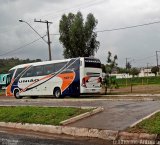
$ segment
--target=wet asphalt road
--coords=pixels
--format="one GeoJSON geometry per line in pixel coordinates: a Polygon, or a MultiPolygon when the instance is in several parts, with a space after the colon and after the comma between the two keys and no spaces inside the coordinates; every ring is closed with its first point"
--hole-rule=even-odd
{"type": "Polygon", "coordinates": [[[0,145],[111,145],[112,143],[112,141],[106,141],[98,139],[88,138],[78,138],[69,136],[65,136],[63,135],[59,136],[51,134],[42,133],[29,131],[19,130],[17,130],[9,128],[1,128],[0,131],[0,145]]]}
{"type": "Polygon", "coordinates": [[[133,101],[129,100],[119,101],[113,100],[115,101],[101,100],[80,99],[63,99],[59,100],[55,99],[27,99],[17,100],[13,98],[14,99],[0,99],[0,105],[13,105],[11,106],[18,105],[25,105],[46,106],[62,106],[83,107],[87,106],[96,107],[101,106],[105,107],[103,112],[98,114],[81,120],[71,124],[68,126],[84,127],[95,128],[104,129],[119,130],[123,130],[128,127],[135,122],[142,118],[159,109],[160,109],[160,101],[133,101]]]}

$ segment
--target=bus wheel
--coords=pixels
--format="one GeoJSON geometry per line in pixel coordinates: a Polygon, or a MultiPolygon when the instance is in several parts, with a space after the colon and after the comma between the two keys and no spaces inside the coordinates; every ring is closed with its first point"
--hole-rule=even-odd
{"type": "Polygon", "coordinates": [[[14,95],[16,99],[21,99],[22,97],[21,95],[20,97],[19,90],[16,89],[14,92],[14,95]]]}
{"type": "Polygon", "coordinates": [[[55,88],[53,94],[55,98],[61,98],[61,92],[60,88],[55,88]]]}
{"type": "Polygon", "coordinates": [[[37,97],[39,96],[30,96],[30,98],[35,99],[39,98],[37,97]]]}

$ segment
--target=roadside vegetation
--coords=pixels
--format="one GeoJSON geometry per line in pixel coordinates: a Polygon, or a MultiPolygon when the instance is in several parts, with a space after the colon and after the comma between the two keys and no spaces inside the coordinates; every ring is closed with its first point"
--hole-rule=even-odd
{"type": "Polygon", "coordinates": [[[60,125],[60,122],[70,118],[86,112],[91,110],[89,109],[84,109],[68,107],[36,107],[26,106],[20,107],[22,106],[17,106],[13,107],[0,107],[0,122],[9,122],[26,123],[42,124],[49,125],[60,125]]]}
{"type": "Polygon", "coordinates": [[[20,64],[24,64],[34,62],[38,62],[42,60],[40,59],[33,60],[27,59],[23,60],[18,58],[10,58],[6,59],[0,59],[0,74],[5,73],[7,73],[9,69],[10,69],[15,66],[20,64]]]}
{"type": "Polygon", "coordinates": [[[157,113],[149,118],[145,120],[144,120],[135,126],[136,127],[130,128],[128,130],[129,132],[140,133],[140,132],[143,133],[158,134],[160,134],[160,112],[157,113]]]}
{"type": "Polygon", "coordinates": [[[115,80],[119,87],[121,87],[130,86],[131,84],[134,85],[154,85],[152,84],[157,85],[159,85],[160,83],[160,76],[153,76],[151,77],[141,77],[127,78],[128,79],[125,78],[121,79],[117,79],[115,80]]]}
{"type": "Polygon", "coordinates": [[[110,77],[108,77],[106,82],[104,82],[103,87],[102,94],[106,94],[106,90],[105,86],[108,86],[107,93],[108,94],[114,94],[112,95],[121,94],[135,93],[144,94],[155,94],[160,93],[160,76],[144,77],[138,77],[128,78],[116,79],[115,75],[110,77]],[[107,85],[105,84],[107,81],[107,85]]]}
{"type": "Polygon", "coordinates": [[[0,89],[0,96],[3,95],[5,95],[5,91],[0,89]]]}

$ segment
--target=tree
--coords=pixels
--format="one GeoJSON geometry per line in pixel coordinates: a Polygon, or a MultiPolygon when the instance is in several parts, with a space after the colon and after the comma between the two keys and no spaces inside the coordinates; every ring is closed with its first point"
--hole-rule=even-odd
{"type": "Polygon", "coordinates": [[[63,54],[65,58],[80,57],[85,57],[94,56],[95,52],[97,52],[98,49],[100,44],[99,41],[96,40],[97,36],[97,33],[94,31],[96,26],[98,22],[93,15],[92,13],[88,14],[86,19],[85,24],[81,12],[76,13],[78,14],[69,13],[68,16],[64,14],[61,19],[60,22],[59,27],[60,37],[59,39],[60,41],[63,45],[64,49],[63,54]]]}
{"type": "Polygon", "coordinates": [[[106,65],[102,64],[101,63],[102,72],[105,73],[106,73],[106,65]]]}
{"type": "Polygon", "coordinates": [[[118,68],[118,73],[126,73],[126,68],[124,68],[118,67],[117,70],[118,68]]]}
{"type": "Polygon", "coordinates": [[[104,68],[106,68],[105,72],[109,74],[105,76],[104,80],[105,90],[105,95],[107,92],[107,88],[112,87],[112,85],[116,85],[114,86],[118,87],[117,82],[116,84],[115,79],[112,79],[110,75],[112,72],[113,68],[116,68],[118,64],[116,63],[118,62],[116,62],[118,58],[116,54],[112,59],[112,54],[109,50],[108,52],[107,61],[106,67],[104,68]]]}
{"type": "Polygon", "coordinates": [[[130,74],[134,76],[133,77],[138,75],[140,71],[136,68],[132,68],[130,71],[130,74]]]}
{"type": "Polygon", "coordinates": [[[22,60],[18,58],[8,58],[6,59],[0,59],[0,74],[3,73],[8,73],[8,70],[13,67],[20,64],[24,64],[28,63],[37,62],[41,61],[41,59],[32,60],[28,59],[22,60]]]}
{"type": "Polygon", "coordinates": [[[155,74],[155,77],[159,71],[159,67],[155,66],[153,68],[152,66],[151,72],[155,74]]]}
{"type": "Polygon", "coordinates": [[[116,63],[118,62],[116,62],[118,58],[116,54],[112,59],[112,54],[109,50],[108,52],[107,60],[106,69],[106,73],[107,71],[110,75],[112,72],[113,68],[116,68],[118,64],[116,63]]]}

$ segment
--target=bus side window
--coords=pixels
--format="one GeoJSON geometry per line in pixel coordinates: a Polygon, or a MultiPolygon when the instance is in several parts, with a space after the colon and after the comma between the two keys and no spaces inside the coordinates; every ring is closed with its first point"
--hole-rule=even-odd
{"type": "Polygon", "coordinates": [[[30,77],[34,76],[33,67],[31,68],[25,72],[25,73],[22,77],[22,78],[26,77],[30,77]]]}
{"type": "Polygon", "coordinates": [[[22,72],[22,70],[23,72],[25,68],[18,68],[14,77],[15,78],[21,74],[22,72]]]}
{"type": "Polygon", "coordinates": [[[75,59],[72,63],[71,61],[71,65],[67,68],[70,69],[75,70],[79,70],[80,64],[80,60],[79,59],[77,60],[75,62],[75,59]]]}
{"type": "Polygon", "coordinates": [[[44,65],[44,75],[48,75],[49,74],[54,73],[54,64],[47,64],[49,65],[44,65]]]}
{"type": "Polygon", "coordinates": [[[68,62],[63,62],[59,63],[55,63],[54,66],[54,71],[57,72],[61,70],[67,63],[68,62]]]}
{"type": "Polygon", "coordinates": [[[43,76],[44,75],[43,70],[43,66],[34,66],[33,69],[33,75],[36,76],[43,76]]]}

